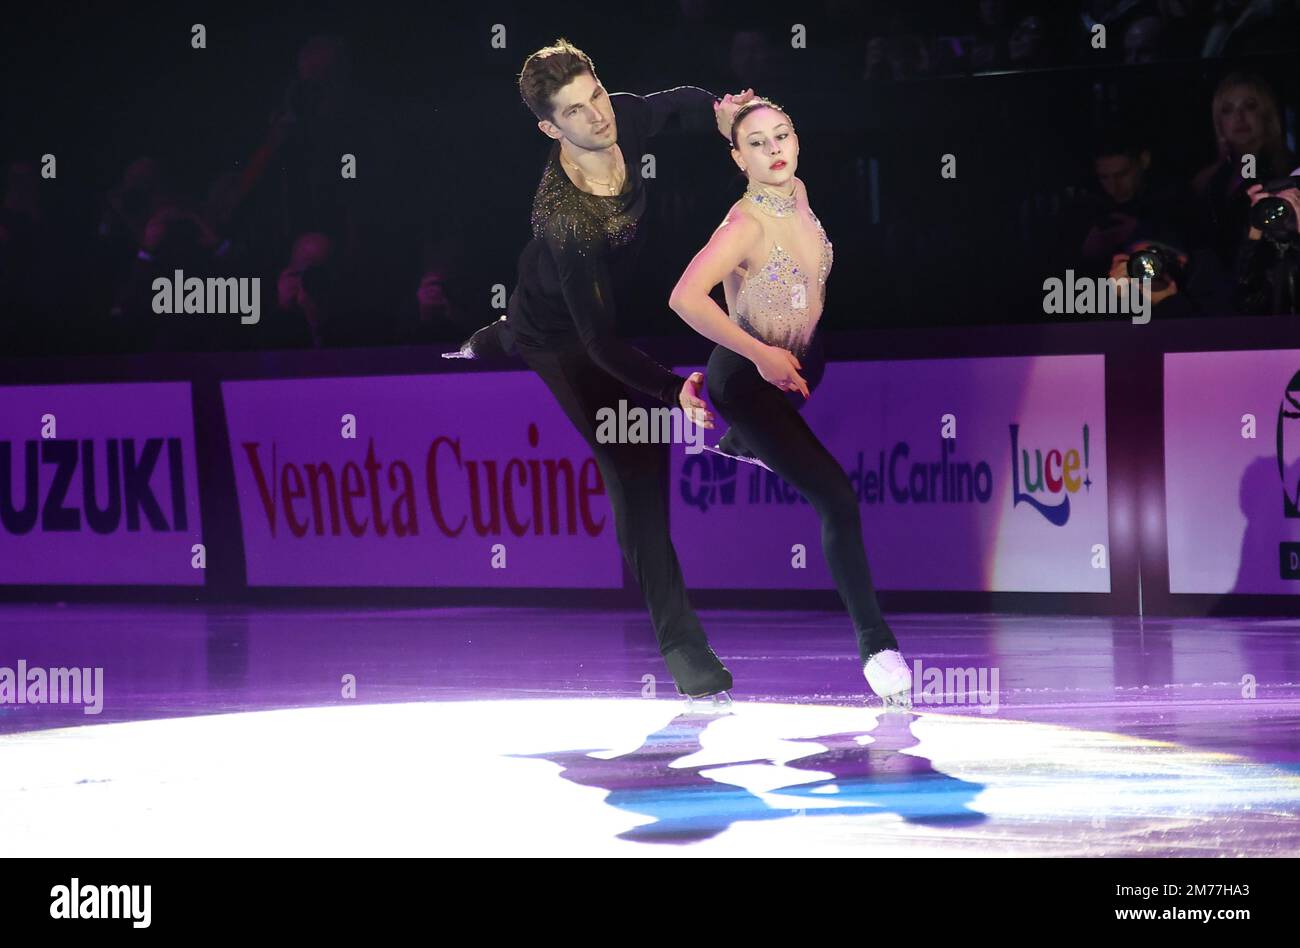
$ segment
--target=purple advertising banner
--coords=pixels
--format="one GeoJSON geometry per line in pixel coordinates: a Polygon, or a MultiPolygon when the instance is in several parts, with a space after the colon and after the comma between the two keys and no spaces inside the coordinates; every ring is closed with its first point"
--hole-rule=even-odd
{"type": "Polygon", "coordinates": [[[198,500],[191,391],[189,382],[0,386],[0,584],[79,584],[203,585],[206,567],[198,500]]]}
{"type": "MultiPolygon", "coordinates": [[[[828,363],[823,381],[801,411],[806,421],[845,470],[858,497],[868,561],[876,585],[883,589],[933,590],[1110,592],[1104,409],[1104,359],[1101,354],[876,362],[828,363]]],[[[674,538],[688,585],[704,588],[835,588],[822,551],[819,517],[785,480],[759,467],[673,445],[671,511],[674,538]]],[[[712,444],[727,428],[721,417],[706,437],[712,444]]],[[[683,375],[700,367],[679,367],[683,375]]]]}
{"type": "Polygon", "coordinates": [[[1164,356],[1164,422],[1166,503],[1170,593],[1300,593],[1300,350],[1283,350],[1170,353],[1164,356]]]}
{"type": "Polygon", "coordinates": [[[622,588],[622,561],[603,481],[589,449],[541,381],[532,372],[492,372],[471,374],[232,381],[222,383],[250,586],[566,587],[622,588]]]}

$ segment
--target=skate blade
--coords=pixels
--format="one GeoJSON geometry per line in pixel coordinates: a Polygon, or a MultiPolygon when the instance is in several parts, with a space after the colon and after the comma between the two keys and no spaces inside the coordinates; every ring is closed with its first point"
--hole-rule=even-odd
{"type": "Polygon", "coordinates": [[[453,352],[447,352],[441,353],[442,358],[449,359],[473,359],[477,357],[474,354],[465,350],[458,350],[453,352]]]}
{"type": "Polygon", "coordinates": [[[686,697],[687,708],[689,713],[704,714],[721,714],[732,713],[734,709],[734,704],[728,692],[724,691],[715,694],[697,697],[688,695],[686,697]]]}
{"type": "Polygon", "coordinates": [[[912,698],[910,690],[904,690],[883,697],[882,699],[886,712],[910,712],[912,709],[912,698]]]}
{"type": "Polygon", "coordinates": [[[758,466],[771,472],[771,468],[758,458],[730,454],[715,446],[706,445],[703,446],[706,451],[723,457],[741,462],[758,466]]]}

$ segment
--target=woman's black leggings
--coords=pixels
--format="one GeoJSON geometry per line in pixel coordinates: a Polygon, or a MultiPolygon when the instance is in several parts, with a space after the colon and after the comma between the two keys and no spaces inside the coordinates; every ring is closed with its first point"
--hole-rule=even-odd
{"type": "MultiPolygon", "coordinates": [[[[804,396],[795,392],[783,392],[762,378],[752,361],[718,345],[709,358],[706,376],[710,402],[736,433],[730,443],[735,447],[737,441],[803,495],[820,517],[823,549],[837,587],[853,623],[862,661],[881,649],[897,649],[898,642],[880,610],[870,574],[863,542],[859,501],[844,470],[809,427],[799,412],[804,396]]],[[[819,332],[808,354],[800,359],[802,375],[812,390],[822,377],[825,361],[819,332]]]]}

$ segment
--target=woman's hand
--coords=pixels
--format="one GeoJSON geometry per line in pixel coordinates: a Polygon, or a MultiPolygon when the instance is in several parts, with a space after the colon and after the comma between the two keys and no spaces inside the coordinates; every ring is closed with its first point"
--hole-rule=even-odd
{"type": "Polygon", "coordinates": [[[755,365],[763,379],[771,383],[784,391],[800,391],[806,399],[810,397],[810,391],[806,382],[797,370],[802,367],[796,356],[788,350],[769,345],[763,347],[753,359],[755,365]]]}
{"type": "Polygon", "coordinates": [[[705,402],[700,396],[700,389],[704,382],[704,374],[698,371],[693,373],[688,377],[679,394],[679,403],[688,419],[705,428],[715,428],[713,413],[709,411],[705,402]]]}

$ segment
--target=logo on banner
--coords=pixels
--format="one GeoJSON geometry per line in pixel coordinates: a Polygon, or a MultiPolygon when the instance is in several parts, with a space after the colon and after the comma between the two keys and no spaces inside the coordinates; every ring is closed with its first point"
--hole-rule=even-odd
{"type": "MultiPolygon", "coordinates": [[[[387,456],[371,436],[363,457],[324,452],[309,457],[287,455],[277,442],[246,441],[239,443],[271,538],[308,536],[409,537],[431,530],[445,537],[525,535],[599,536],[605,526],[603,480],[594,458],[516,456],[475,458],[463,446],[460,438],[440,435],[430,441],[422,459],[387,456]]],[[[539,443],[538,425],[527,425],[527,446],[536,449],[539,443]]]]}
{"type": "Polygon", "coordinates": [[[739,461],[712,454],[688,454],[682,468],[679,486],[682,498],[687,504],[696,507],[703,513],[716,504],[734,505],[739,461]]]}
{"type": "MultiPolygon", "coordinates": [[[[1283,513],[1285,518],[1300,518],[1300,478],[1290,482],[1287,470],[1295,471],[1300,461],[1300,370],[1292,376],[1286,387],[1279,408],[1277,426],[1277,462],[1283,497],[1283,513]]],[[[1280,573],[1282,579],[1300,579],[1300,543],[1282,542],[1279,551],[1280,573]]]]}
{"type": "MultiPolygon", "coordinates": [[[[909,442],[897,441],[889,452],[877,451],[874,466],[865,451],[857,451],[854,466],[846,466],[845,471],[859,503],[880,504],[890,501],[899,504],[956,503],[988,503],[993,493],[991,466],[984,459],[976,462],[954,460],[952,456],[957,450],[954,439],[940,439],[937,461],[923,456],[913,459],[909,442]]],[[[692,455],[683,462],[679,484],[682,501],[704,512],[716,505],[730,506],[735,503],[738,472],[736,461],[711,455],[692,455]]],[[[774,472],[745,464],[744,497],[749,505],[788,505],[809,503],[799,491],[774,472]]]]}
{"type": "Polygon", "coordinates": [[[145,523],[153,531],[183,531],[187,529],[186,504],[181,439],[156,437],[139,440],[133,438],[29,440],[21,443],[21,477],[14,473],[15,442],[0,440],[0,524],[9,534],[24,535],[38,527],[41,532],[80,532],[86,527],[100,535],[118,532],[124,519],[127,532],[139,532],[145,523]],[[169,482],[168,494],[156,493],[155,471],[165,465],[169,482]],[[52,469],[42,498],[40,466],[52,469]],[[22,483],[21,504],[15,503],[15,482],[22,483]],[[80,472],[80,497],[71,485],[80,472]]]}
{"type": "Polygon", "coordinates": [[[1063,451],[1056,447],[1050,447],[1045,451],[1040,447],[1034,447],[1032,460],[1029,447],[1020,448],[1019,437],[1020,425],[1014,423],[1009,425],[1011,449],[1013,508],[1024,502],[1036,510],[1050,523],[1062,527],[1070,517],[1070,495],[1078,492],[1081,487],[1089,491],[1092,483],[1089,474],[1090,457],[1089,438],[1089,426],[1085,423],[1082,427],[1081,449],[1070,447],[1063,451]],[[1083,476],[1078,476],[1081,465],[1083,476]]]}
{"type": "Polygon", "coordinates": [[[1292,376],[1287,385],[1279,408],[1277,426],[1277,458],[1279,475],[1282,483],[1284,516],[1288,518],[1300,518],[1300,481],[1288,483],[1287,469],[1295,469],[1296,462],[1300,460],[1300,370],[1292,376]]]}

